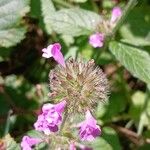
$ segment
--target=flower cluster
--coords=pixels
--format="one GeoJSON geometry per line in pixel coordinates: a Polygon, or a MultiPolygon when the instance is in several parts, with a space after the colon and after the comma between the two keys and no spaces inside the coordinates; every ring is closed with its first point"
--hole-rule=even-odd
{"type": "MultiPolygon", "coordinates": [[[[43,105],[42,110],[42,114],[39,115],[37,120],[34,126],[36,130],[44,132],[46,135],[50,135],[51,133],[59,131],[58,130],[58,124],[59,126],[62,122],[62,114],[64,110],[66,103],[66,101],[63,101],[55,105],[51,104],[47,104],[43,105]]],[[[91,114],[89,110],[86,113],[86,117],[85,121],[81,122],[78,127],[79,129],[79,135],[82,141],[91,141],[95,139],[96,137],[100,135],[101,131],[100,127],[97,124],[97,122],[91,114]]],[[[21,143],[21,146],[23,150],[32,150],[32,147],[42,142],[43,141],[39,138],[35,138],[27,136],[24,136],[21,143]]],[[[74,143],[70,143],[70,150],[76,150],[75,145],[74,143]]],[[[84,146],[83,150],[86,148],[84,146]]]]}
{"type": "MultiPolygon", "coordinates": [[[[59,43],[55,43],[43,49],[43,57],[48,58],[53,57],[60,65],[56,66],[50,73],[49,78],[50,76],[50,83],[51,93],[50,95],[51,99],[55,104],[48,103],[43,105],[40,113],[34,125],[34,129],[44,134],[46,138],[45,140],[28,136],[24,136],[21,143],[22,150],[30,150],[36,145],[42,142],[46,141],[47,137],[50,137],[50,145],[52,145],[52,149],[69,149],[65,147],[67,144],[70,150],[76,150],[78,140],[76,136],[72,134],[72,128],[77,128],[80,141],[91,141],[101,134],[101,130],[97,123],[96,119],[93,117],[92,113],[95,107],[99,100],[104,102],[107,98],[108,90],[108,85],[107,80],[104,74],[101,69],[95,66],[94,59],[86,63],[82,61],[77,61],[73,59],[70,59],[65,62],[63,56],[61,52],[61,46],[59,43]],[[74,114],[77,114],[85,116],[85,120],[79,123],[75,126],[71,128],[72,119],[74,114]],[[63,127],[66,125],[71,135],[71,137],[64,133],[67,129],[63,127]],[[69,127],[65,122],[67,120],[69,127]]],[[[85,150],[90,150],[92,149],[81,144],[80,149],[85,150]]]]}
{"type": "Polygon", "coordinates": [[[112,11],[112,13],[111,17],[109,21],[104,21],[102,25],[100,26],[104,26],[104,29],[103,28],[101,32],[100,30],[100,32],[98,31],[90,36],[89,39],[89,44],[93,46],[94,48],[103,47],[106,34],[107,34],[111,31],[110,30],[112,31],[112,28],[114,28],[117,22],[120,18],[122,14],[122,11],[120,7],[114,7],[112,11]],[[104,30],[105,30],[104,32],[103,30],[104,30]]]}

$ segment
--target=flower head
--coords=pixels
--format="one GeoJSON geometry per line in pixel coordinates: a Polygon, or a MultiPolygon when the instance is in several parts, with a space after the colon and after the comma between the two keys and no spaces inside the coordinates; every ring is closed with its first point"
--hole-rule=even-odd
{"type": "Polygon", "coordinates": [[[94,33],[96,34],[92,34],[89,38],[89,42],[94,48],[101,47],[103,46],[104,40],[104,34],[100,33],[94,33]]]}
{"type": "Polygon", "coordinates": [[[48,135],[52,132],[57,132],[58,130],[58,126],[62,121],[62,114],[64,110],[66,103],[66,101],[63,101],[55,105],[51,104],[44,104],[42,108],[42,114],[39,115],[37,120],[34,125],[35,129],[41,131],[42,131],[46,134],[48,135]]]}
{"type": "Polygon", "coordinates": [[[95,139],[95,138],[101,134],[101,130],[99,126],[97,125],[97,121],[95,119],[91,114],[89,110],[86,112],[86,120],[80,123],[79,126],[80,128],[79,135],[82,141],[91,141],[95,139]]]}
{"type": "Polygon", "coordinates": [[[24,136],[21,143],[22,150],[32,150],[32,146],[33,146],[41,142],[42,140],[38,138],[28,137],[30,136],[24,136]]]}
{"type": "Polygon", "coordinates": [[[82,61],[77,61],[71,58],[70,59],[66,61],[66,68],[60,67],[62,66],[57,66],[55,69],[51,70],[50,75],[49,73],[50,81],[51,95],[51,99],[55,102],[59,102],[60,99],[65,98],[65,99],[67,103],[68,112],[69,114],[74,113],[80,113],[84,114],[88,107],[89,110],[94,110],[94,109],[96,105],[99,101],[105,101],[107,98],[108,91],[109,91],[107,79],[104,74],[102,70],[98,67],[95,67],[95,65],[94,60],[90,60],[90,61],[86,63],[82,61]]]}
{"type": "Polygon", "coordinates": [[[114,7],[112,11],[112,14],[110,22],[113,23],[117,21],[121,16],[122,15],[122,11],[120,7],[114,7]]]}
{"type": "Polygon", "coordinates": [[[61,45],[58,43],[53,43],[55,44],[51,44],[46,48],[42,49],[43,54],[42,55],[43,57],[48,58],[53,57],[55,60],[56,61],[61,65],[64,67],[65,67],[65,63],[64,58],[61,52],[61,45]]]}

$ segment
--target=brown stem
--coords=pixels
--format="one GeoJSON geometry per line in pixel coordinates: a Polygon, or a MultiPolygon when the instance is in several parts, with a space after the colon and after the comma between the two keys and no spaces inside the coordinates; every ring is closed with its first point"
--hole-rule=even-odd
{"type": "Polygon", "coordinates": [[[123,127],[115,125],[111,125],[111,127],[115,129],[117,132],[126,137],[133,143],[138,146],[140,146],[144,144],[145,143],[150,144],[150,139],[149,138],[145,139],[144,137],[140,136],[135,132],[123,127]]]}

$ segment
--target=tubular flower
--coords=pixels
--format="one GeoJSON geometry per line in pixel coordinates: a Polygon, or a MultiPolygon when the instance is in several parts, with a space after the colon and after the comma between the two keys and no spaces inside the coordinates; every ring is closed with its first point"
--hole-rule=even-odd
{"type": "Polygon", "coordinates": [[[95,119],[91,114],[89,110],[86,112],[86,120],[80,123],[79,126],[80,129],[79,134],[81,140],[84,141],[92,141],[98,136],[101,134],[101,130],[99,126],[97,125],[97,121],[95,119]]]}
{"type": "Polygon", "coordinates": [[[104,34],[100,33],[94,33],[96,34],[92,34],[89,38],[89,42],[94,48],[101,47],[103,46],[104,40],[104,34]]]}
{"type": "Polygon", "coordinates": [[[42,140],[38,138],[28,137],[30,136],[24,136],[21,143],[22,150],[32,150],[32,146],[33,146],[41,142],[42,140]]]}
{"type": "Polygon", "coordinates": [[[82,61],[77,61],[73,59],[70,59],[66,61],[66,68],[64,68],[60,66],[56,66],[56,68],[52,70],[51,71],[49,75],[50,79],[51,95],[50,93],[52,100],[58,102],[59,100],[60,99],[65,97],[67,104],[68,113],[80,113],[84,114],[88,107],[88,109],[93,111],[96,105],[99,101],[105,101],[107,98],[108,91],[109,91],[107,79],[104,74],[102,70],[98,67],[95,67],[95,65],[94,60],[90,60],[89,62],[85,63],[82,61]]]}
{"type": "Polygon", "coordinates": [[[111,23],[115,23],[121,16],[122,15],[122,11],[120,7],[114,7],[112,11],[112,15],[110,21],[111,23]]]}
{"type": "Polygon", "coordinates": [[[65,67],[65,63],[64,58],[61,52],[61,45],[58,43],[53,43],[55,44],[51,44],[46,48],[42,49],[43,54],[42,55],[43,57],[48,58],[53,57],[55,60],[56,61],[61,65],[64,67],[65,67]]]}
{"type": "Polygon", "coordinates": [[[63,101],[55,105],[51,104],[44,104],[42,108],[42,114],[39,115],[37,120],[34,125],[35,129],[41,131],[42,131],[46,134],[48,135],[52,132],[57,132],[58,130],[58,126],[62,121],[62,114],[64,110],[66,103],[66,101],[63,101]]]}

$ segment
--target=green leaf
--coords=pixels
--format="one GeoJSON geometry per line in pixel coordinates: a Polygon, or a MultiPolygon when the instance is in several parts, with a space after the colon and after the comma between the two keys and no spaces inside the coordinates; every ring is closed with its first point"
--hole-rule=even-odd
{"type": "Polygon", "coordinates": [[[45,138],[45,135],[43,133],[36,130],[31,130],[27,132],[27,135],[31,137],[38,138],[36,137],[43,139],[45,138]]]}
{"type": "Polygon", "coordinates": [[[52,29],[51,22],[49,18],[50,15],[54,15],[52,14],[55,13],[55,8],[53,4],[52,0],[41,0],[41,4],[42,14],[44,19],[45,27],[48,33],[51,34],[52,33],[52,29]]]}
{"type": "Polygon", "coordinates": [[[7,150],[21,150],[20,146],[18,146],[20,145],[16,143],[12,137],[8,134],[9,135],[6,135],[3,139],[4,142],[7,150]]]}
{"type": "Polygon", "coordinates": [[[29,10],[29,1],[27,0],[21,0],[23,1],[17,0],[1,0],[0,3],[0,47],[8,47],[12,46],[21,41],[24,37],[25,31],[26,33],[26,28],[21,25],[21,19],[29,10]]]}
{"type": "Polygon", "coordinates": [[[91,147],[95,150],[101,150],[99,149],[104,150],[113,150],[113,149],[109,143],[104,139],[101,137],[102,138],[97,138],[96,141],[95,139],[93,143],[92,141],[92,146],[91,147]]]}
{"type": "Polygon", "coordinates": [[[49,19],[51,25],[55,32],[56,31],[58,33],[75,36],[84,35],[89,34],[89,33],[94,31],[96,27],[97,24],[100,23],[101,19],[100,15],[97,14],[93,12],[77,8],[74,8],[70,9],[64,9],[60,10],[55,13],[51,14],[48,15],[50,16],[46,18],[49,19]]]}
{"type": "Polygon", "coordinates": [[[122,149],[120,144],[118,136],[116,132],[113,128],[108,127],[104,127],[102,130],[103,134],[102,133],[102,138],[103,138],[112,146],[113,150],[121,150],[122,149]]]}
{"type": "Polygon", "coordinates": [[[116,58],[116,59],[120,61],[120,63],[126,67],[126,69],[132,73],[132,75],[138,78],[147,83],[150,83],[150,57],[148,53],[137,48],[132,47],[121,43],[115,42],[111,42],[109,46],[109,48],[112,53],[116,58]]]}
{"type": "Polygon", "coordinates": [[[139,7],[134,9],[133,9],[129,15],[128,16],[124,25],[120,28],[120,32],[123,38],[125,38],[122,40],[132,44],[142,46],[150,45],[150,11],[150,7],[139,7]]]}
{"type": "Polygon", "coordinates": [[[116,132],[115,131],[115,130],[109,127],[104,127],[102,130],[102,136],[98,138],[92,142],[91,141],[91,146],[88,147],[91,147],[95,150],[100,150],[98,149],[105,150],[120,150],[122,149],[120,144],[119,139],[116,132]]]}

